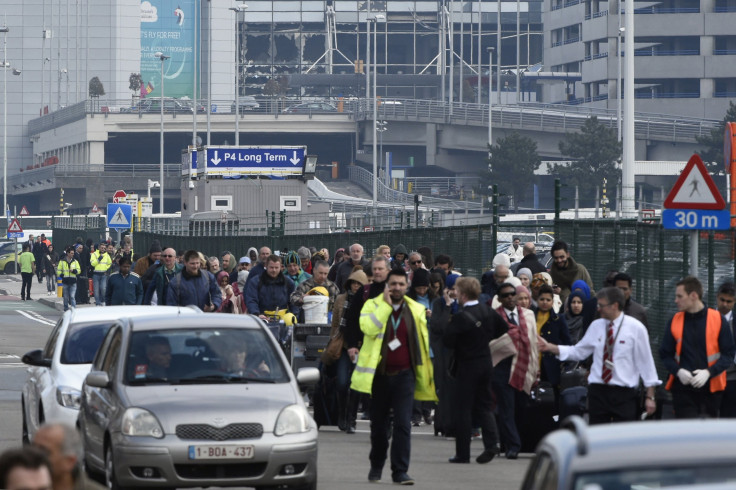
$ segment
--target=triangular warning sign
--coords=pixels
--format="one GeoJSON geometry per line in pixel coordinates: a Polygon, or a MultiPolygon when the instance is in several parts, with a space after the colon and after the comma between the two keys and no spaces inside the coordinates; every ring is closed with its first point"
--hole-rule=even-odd
{"type": "Polygon", "coordinates": [[[26,206],[23,206],[19,214],[19,216],[29,216],[30,214],[26,206]]]}
{"type": "Polygon", "coordinates": [[[91,213],[100,213],[99,207],[98,206],[96,202],[95,202],[91,210],[91,213]]]}
{"type": "Polygon", "coordinates": [[[9,226],[8,227],[8,233],[22,233],[23,231],[18,220],[15,218],[13,218],[9,226]]]}
{"type": "Polygon", "coordinates": [[[668,209],[722,210],[725,206],[725,202],[702,161],[698,155],[693,155],[690,159],[664,202],[664,207],[668,209]]]}
{"type": "Polygon", "coordinates": [[[125,214],[122,210],[122,208],[118,208],[112,218],[109,222],[110,225],[120,225],[129,226],[130,223],[125,214]]]}

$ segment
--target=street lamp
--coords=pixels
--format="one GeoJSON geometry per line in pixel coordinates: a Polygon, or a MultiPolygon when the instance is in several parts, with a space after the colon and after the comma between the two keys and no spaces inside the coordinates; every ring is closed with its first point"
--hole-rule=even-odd
{"type": "Polygon", "coordinates": [[[160,182],[151,180],[152,179],[148,179],[147,182],[147,197],[150,203],[151,195],[151,189],[154,188],[159,188],[160,186],[160,182]]]}
{"type": "Polygon", "coordinates": [[[238,21],[238,13],[243,12],[249,7],[245,4],[238,6],[228,8],[235,13],[235,34],[236,38],[235,61],[236,74],[235,79],[235,146],[239,146],[239,77],[240,65],[239,61],[240,41],[238,21]]]}
{"type": "Polygon", "coordinates": [[[376,43],[377,41],[377,22],[380,20],[385,20],[385,16],[382,14],[377,14],[369,20],[375,23],[373,30],[373,43],[374,47],[373,52],[373,91],[372,95],[373,119],[373,172],[372,195],[373,205],[375,210],[377,203],[377,180],[378,182],[377,167],[378,164],[377,159],[378,155],[377,140],[377,67],[377,55],[376,57],[377,47],[376,43]]]}
{"type": "MultiPolygon", "coordinates": [[[[10,66],[7,60],[7,36],[9,29],[6,24],[5,26],[0,27],[0,33],[3,33],[3,120],[3,214],[7,214],[8,207],[7,200],[7,168],[8,164],[7,153],[7,71],[10,66]]],[[[20,75],[21,71],[15,68],[12,69],[12,74],[16,76],[20,75]]]]}
{"type": "MultiPolygon", "coordinates": [[[[622,77],[621,54],[621,40],[622,36],[625,31],[625,27],[618,27],[617,50],[617,64],[618,62],[617,81],[616,87],[617,93],[617,138],[618,142],[622,142],[622,135],[621,118],[622,114],[621,107],[621,85],[622,77]]],[[[619,25],[621,21],[621,14],[619,10],[619,25]]]]}
{"type": "MultiPolygon", "coordinates": [[[[153,55],[161,60],[161,83],[160,106],[160,213],[164,214],[164,61],[170,58],[170,56],[166,56],[161,52],[157,52],[153,55]]],[[[196,107],[193,108],[196,112],[196,107]]]]}
{"type": "MultiPolygon", "coordinates": [[[[383,133],[388,130],[388,122],[384,120],[377,121],[377,131],[379,135],[379,169],[382,169],[384,165],[383,158],[383,133]]],[[[385,171],[385,179],[386,185],[390,187],[390,179],[388,166],[387,164],[385,171]]]]}
{"type": "MultiPolygon", "coordinates": [[[[489,160],[491,156],[491,150],[493,142],[492,135],[492,63],[493,53],[495,49],[494,47],[488,47],[487,50],[489,54],[489,73],[488,80],[489,84],[488,105],[488,110],[489,114],[488,121],[488,143],[489,147],[488,152],[489,160]]],[[[497,86],[497,91],[499,88],[497,86]]]]}

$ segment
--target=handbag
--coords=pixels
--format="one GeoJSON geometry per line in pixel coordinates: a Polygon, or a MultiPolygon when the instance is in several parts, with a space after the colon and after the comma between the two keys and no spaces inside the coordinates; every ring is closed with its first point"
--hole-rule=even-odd
{"type": "Polygon", "coordinates": [[[325,365],[331,365],[337,361],[341,357],[344,345],[344,339],[340,329],[336,329],[336,333],[331,337],[321,356],[322,363],[325,365]]]}
{"type": "Polygon", "coordinates": [[[575,363],[574,365],[568,368],[563,363],[563,368],[560,375],[560,390],[562,391],[570,387],[587,386],[588,370],[579,363],[575,363]]]}
{"type": "Polygon", "coordinates": [[[540,405],[555,405],[555,396],[553,386],[550,382],[541,381],[532,387],[530,395],[532,403],[540,405]]]}

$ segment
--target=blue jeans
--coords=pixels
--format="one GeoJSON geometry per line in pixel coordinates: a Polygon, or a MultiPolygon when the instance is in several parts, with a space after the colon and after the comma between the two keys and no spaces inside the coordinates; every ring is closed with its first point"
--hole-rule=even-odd
{"type": "Polygon", "coordinates": [[[104,306],[105,302],[105,297],[107,286],[107,275],[98,273],[93,273],[93,282],[94,294],[95,302],[97,306],[104,306]]]}
{"type": "Polygon", "coordinates": [[[46,274],[47,290],[49,292],[55,292],[57,286],[56,283],[56,276],[53,274],[46,274]]]}
{"type": "Polygon", "coordinates": [[[392,474],[407,473],[410,461],[411,443],[411,418],[413,406],[415,382],[415,377],[412,369],[408,369],[391,376],[379,375],[374,376],[371,397],[371,446],[370,457],[371,467],[378,469],[383,468],[387,455],[389,444],[387,431],[391,409],[393,409],[393,429],[391,445],[391,466],[392,474]]]}
{"type": "Polygon", "coordinates": [[[77,288],[77,284],[76,283],[72,284],[63,284],[63,299],[64,311],[67,311],[70,305],[72,307],[76,307],[76,303],[75,296],[77,288]]]}

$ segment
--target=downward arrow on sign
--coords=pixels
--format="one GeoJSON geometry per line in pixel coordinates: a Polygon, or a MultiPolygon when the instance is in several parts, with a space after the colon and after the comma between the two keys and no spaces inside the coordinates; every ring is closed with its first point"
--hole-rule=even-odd
{"type": "Polygon", "coordinates": [[[217,150],[215,150],[214,153],[214,158],[211,159],[211,162],[215,165],[217,165],[222,161],[218,156],[217,150]]]}
{"type": "Polygon", "coordinates": [[[293,156],[290,160],[290,161],[293,165],[297,165],[300,161],[300,158],[298,158],[297,153],[296,151],[293,152],[293,156]]]}

